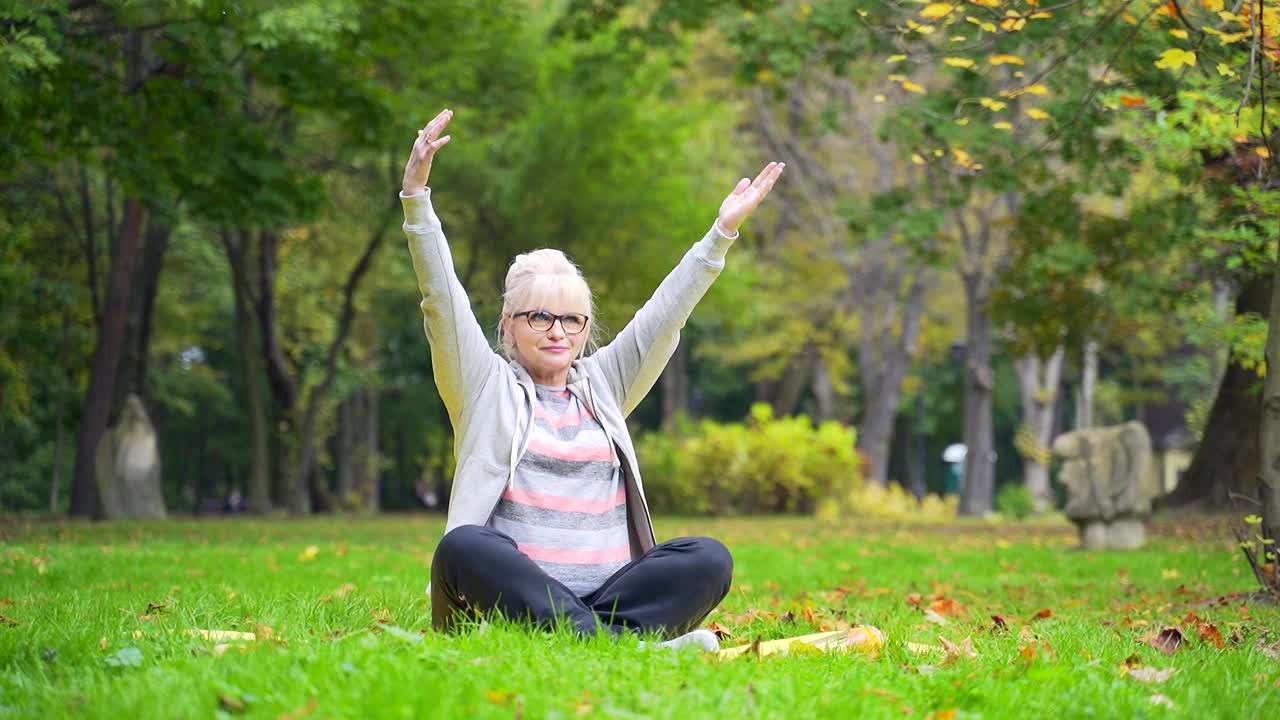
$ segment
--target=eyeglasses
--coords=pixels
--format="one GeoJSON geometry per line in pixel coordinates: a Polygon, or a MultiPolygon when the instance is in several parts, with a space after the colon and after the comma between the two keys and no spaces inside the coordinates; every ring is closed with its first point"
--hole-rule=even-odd
{"type": "Polygon", "coordinates": [[[538,332],[549,331],[558,319],[565,334],[575,335],[581,333],[586,327],[589,317],[585,315],[574,313],[558,315],[545,311],[524,311],[512,314],[512,318],[525,317],[531,329],[538,332]]]}

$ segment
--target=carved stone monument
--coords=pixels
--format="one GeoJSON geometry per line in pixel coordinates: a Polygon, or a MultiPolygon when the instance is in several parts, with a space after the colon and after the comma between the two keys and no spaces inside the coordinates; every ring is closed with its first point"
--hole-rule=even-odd
{"type": "Polygon", "coordinates": [[[103,519],[163,519],[166,515],[160,472],[160,462],[156,434],[140,399],[131,393],[127,398],[117,423],[102,434],[97,448],[95,473],[103,519]]]}
{"type": "Polygon", "coordinates": [[[1129,549],[1141,547],[1145,542],[1144,519],[1151,513],[1152,499],[1161,492],[1153,469],[1151,439],[1145,427],[1141,422],[1129,422],[1120,425],[1083,429],[1059,435],[1053,443],[1053,452],[1066,460],[1059,477],[1069,493],[1064,513],[1079,527],[1082,547],[1086,549],[1129,549]]]}

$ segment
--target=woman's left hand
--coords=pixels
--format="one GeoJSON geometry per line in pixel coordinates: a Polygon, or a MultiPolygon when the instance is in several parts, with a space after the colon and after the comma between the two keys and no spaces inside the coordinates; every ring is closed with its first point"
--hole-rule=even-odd
{"type": "Polygon", "coordinates": [[[734,189],[723,202],[720,208],[718,222],[722,230],[731,234],[736,233],[738,228],[769,193],[785,167],[785,163],[771,162],[757,175],[754,181],[743,177],[734,189]]]}

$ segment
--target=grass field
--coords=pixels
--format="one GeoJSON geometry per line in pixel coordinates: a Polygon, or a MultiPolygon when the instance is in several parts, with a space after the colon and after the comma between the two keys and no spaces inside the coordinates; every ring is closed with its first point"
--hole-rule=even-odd
{"type": "Polygon", "coordinates": [[[209,717],[673,717],[1227,717],[1280,717],[1280,611],[1242,595],[1256,586],[1221,522],[1156,526],[1148,549],[1110,554],[1076,551],[1069,525],[956,525],[944,527],[821,526],[804,519],[660,520],[659,538],[703,533],[721,538],[736,556],[735,589],[711,619],[732,633],[726,645],[865,623],[879,626],[890,640],[881,656],[803,654],[722,661],[700,653],[645,650],[634,639],[581,641],[496,625],[453,638],[432,633],[424,588],[442,520],[420,516],[291,520],[177,520],[151,525],[55,524],[8,519],[0,528],[0,717],[204,718],[209,717]],[[255,632],[252,642],[206,640],[186,632],[195,628],[255,632]]]}

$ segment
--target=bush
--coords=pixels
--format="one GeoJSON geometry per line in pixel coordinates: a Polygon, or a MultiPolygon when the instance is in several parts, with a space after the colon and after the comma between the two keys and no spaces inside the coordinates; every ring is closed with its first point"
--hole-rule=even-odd
{"type": "Polygon", "coordinates": [[[849,493],[845,508],[835,507],[824,508],[823,516],[835,517],[840,511],[854,518],[869,518],[885,520],[940,523],[954,520],[957,514],[959,498],[955,495],[945,496],[930,494],[919,500],[900,485],[895,483],[883,486],[869,482],[849,493]]]}
{"type": "Polygon", "coordinates": [[[1001,515],[1013,519],[1022,520],[1034,513],[1034,500],[1030,492],[1024,485],[1017,483],[1011,483],[1004,486],[998,493],[996,499],[996,508],[1001,515]]]}
{"type": "Polygon", "coordinates": [[[774,418],[768,405],[755,405],[747,422],[726,424],[703,420],[682,436],[663,433],[649,433],[636,444],[649,503],[656,512],[718,515],[790,512],[813,513],[824,498],[844,498],[861,484],[861,460],[855,448],[857,438],[853,429],[828,421],[815,428],[808,417],[774,418]]]}

